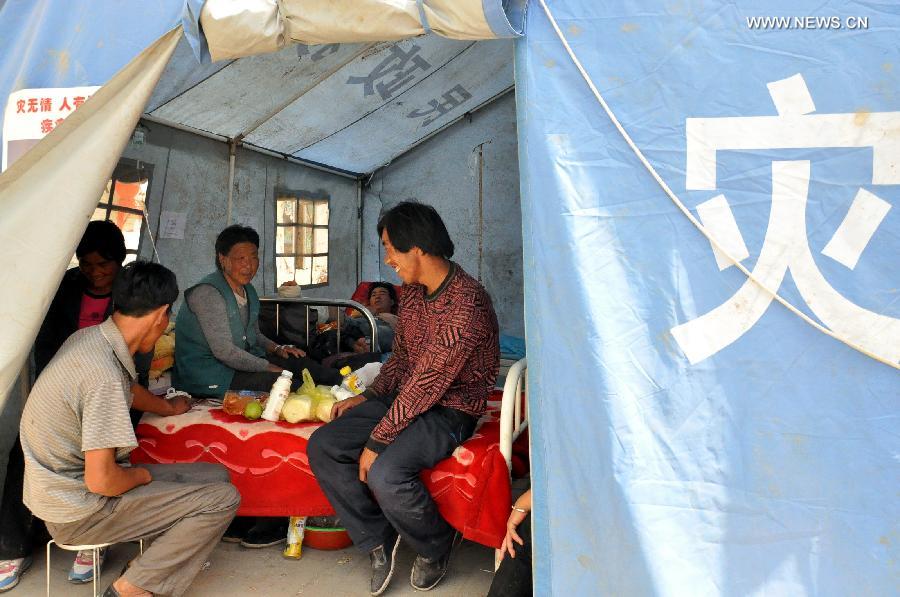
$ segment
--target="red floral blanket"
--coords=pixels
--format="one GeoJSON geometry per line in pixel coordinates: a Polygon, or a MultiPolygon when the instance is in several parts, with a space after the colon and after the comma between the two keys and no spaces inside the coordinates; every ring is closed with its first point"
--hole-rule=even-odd
{"type": "MultiPolygon", "coordinates": [[[[311,516],[332,514],[333,510],[320,488],[310,468],[306,454],[307,440],[320,423],[290,424],[285,422],[249,421],[240,416],[229,415],[219,408],[198,406],[189,412],[175,417],[161,417],[145,413],[137,429],[139,447],[131,453],[133,463],[217,462],[227,467],[242,497],[239,514],[251,516],[311,516]]],[[[468,539],[493,547],[501,544],[511,503],[509,476],[499,448],[499,392],[495,392],[488,410],[471,438],[435,467],[422,472],[422,477],[445,519],[468,539]]],[[[528,444],[523,436],[517,444],[516,454],[521,454],[528,444]]],[[[521,458],[516,457],[516,465],[521,466],[521,458]]]]}

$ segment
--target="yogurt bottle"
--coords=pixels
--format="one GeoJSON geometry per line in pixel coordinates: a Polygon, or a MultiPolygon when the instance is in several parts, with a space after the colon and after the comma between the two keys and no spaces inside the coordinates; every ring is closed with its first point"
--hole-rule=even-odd
{"type": "Polygon", "coordinates": [[[261,417],[269,421],[275,422],[279,421],[283,405],[289,393],[292,379],[292,372],[287,370],[282,370],[280,375],[273,385],[268,399],[261,417]]]}

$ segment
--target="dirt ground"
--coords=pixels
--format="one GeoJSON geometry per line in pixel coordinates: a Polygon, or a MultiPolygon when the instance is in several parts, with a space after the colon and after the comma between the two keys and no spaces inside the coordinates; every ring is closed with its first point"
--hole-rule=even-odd
{"type": "MultiPolygon", "coordinates": [[[[287,560],[281,557],[281,546],[259,549],[246,549],[232,543],[220,543],[211,555],[209,568],[199,573],[188,592],[188,597],[239,596],[252,595],[267,596],[312,596],[335,597],[368,595],[369,557],[352,548],[336,551],[321,551],[305,548],[301,560],[287,560]]],[[[449,597],[486,596],[493,574],[493,549],[466,541],[457,547],[451,560],[448,575],[441,584],[427,595],[449,597]]],[[[53,547],[51,554],[51,595],[70,597],[92,596],[92,584],[78,585],[68,583],[65,576],[75,554],[53,547]]],[[[36,597],[45,594],[45,549],[35,551],[33,565],[22,577],[18,586],[7,594],[11,597],[36,597]]],[[[414,554],[401,543],[394,575],[385,597],[398,597],[425,594],[414,590],[408,582],[414,554]]],[[[112,547],[98,587],[100,593],[118,576],[127,561],[139,553],[137,544],[121,544],[112,547]]]]}

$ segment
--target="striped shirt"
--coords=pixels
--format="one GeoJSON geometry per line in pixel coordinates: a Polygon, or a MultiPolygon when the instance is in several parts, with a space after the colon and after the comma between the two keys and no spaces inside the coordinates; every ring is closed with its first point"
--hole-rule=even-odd
{"type": "Polygon", "coordinates": [[[24,502],[34,514],[45,521],[63,523],[80,520],[101,509],[108,498],[90,492],[84,482],[85,462],[84,451],[115,447],[117,463],[127,466],[129,454],[137,445],[129,414],[132,397],[130,388],[136,376],[134,360],[114,320],[110,318],[101,324],[75,332],[63,345],[38,378],[24,408],[20,429],[21,442],[25,458],[24,502]]]}
{"type": "Polygon", "coordinates": [[[498,322],[489,296],[481,284],[451,261],[451,269],[441,286],[430,296],[422,284],[403,285],[392,357],[386,362],[366,393],[368,398],[384,398],[397,393],[388,412],[374,430],[366,446],[379,453],[389,444],[419,415],[437,405],[453,408],[477,418],[486,410],[486,402],[496,380],[499,364],[499,339],[498,322]]]}

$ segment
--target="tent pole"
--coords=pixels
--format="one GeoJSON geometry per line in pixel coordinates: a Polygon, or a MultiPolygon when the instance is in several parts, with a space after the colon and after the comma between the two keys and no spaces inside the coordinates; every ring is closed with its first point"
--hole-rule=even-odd
{"type": "Polygon", "coordinates": [[[151,123],[158,124],[171,128],[210,139],[226,143],[229,143],[229,138],[225,136],[212,133],[199,129],[191,127],[175,122],[162,119],[147,113],[141,115],[141,120],[151,123]]]}
{"type": "Polygon", "coordinates": [[[357,286],[362,282],[362,266],[363,232],[363,183],[362,179],[357,179],[357,248],[356,255],[357,259],[356,270],[356,280],[357,286]]]}
{"type": "MultiPolygon", "coordinates": [[[[360,174],[333,168],[326,165],[295,158],[287,154],[281,153],[256,146],[251,143],[241,143],[242,149],[273,157],[302,166],[353,180],[360,178],[360,174]]],[[[160,118],[146,113],[140,118],[146,122],[158,124],[171,128],[228,144],[230,142],[228,137],[160,118]]]]}
{"type": "Polygon", "coordinates": [[[233,187],[234,183],[236,151],[237,146],[240,141],[240,136],[228,140],[229,150],[228,194],[226,218],[226,227],[231,224],[232,217],[233,187]]]}
{"type": "Polygon", "coordinates": [[[478,244],[478,260],[477,279],[480,283],[482,279],[483,251],[484,251],[484,222],[483,191],[484,159],[483,151],[484,142],[477,146],[478,152],[478,158],[477,162],[478,174],[478,195],[479,217],[478,244]]]}

